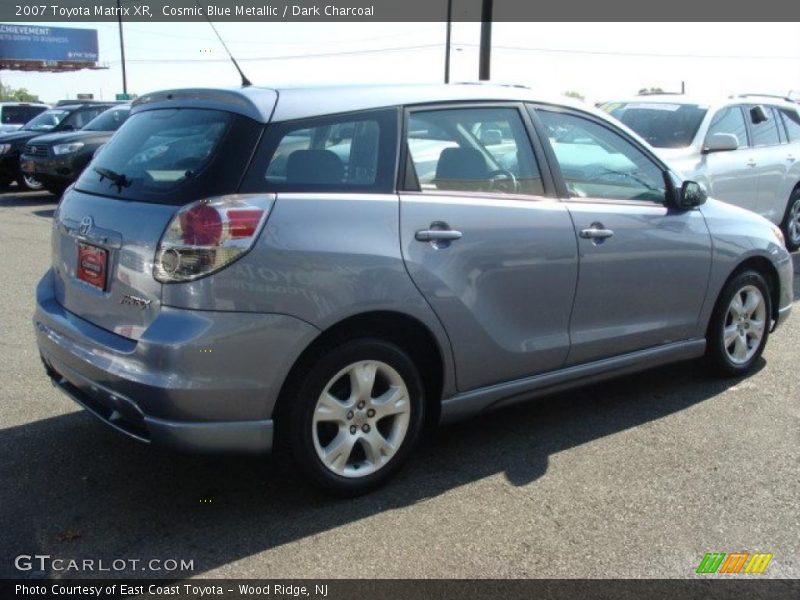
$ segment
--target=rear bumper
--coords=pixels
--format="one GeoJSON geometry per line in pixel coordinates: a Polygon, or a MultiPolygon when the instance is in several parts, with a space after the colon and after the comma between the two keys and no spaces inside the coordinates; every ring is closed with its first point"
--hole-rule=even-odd
{"type": "Polygon", "coordinates": [[[102,329],[64,309],[54,298],[52,276],[48,271],[37,288],[37,304],[34,322],[39,350],[49,376],[61,390],[107,424],[135,439],[184,451],[215,453],[256,453],[270,451],[272,444],[272,412],[283,381],[300,353],[319,331],[302,321],[283,315],[182,310],[165,307],[138,341],[122,337],[102,329]]]}

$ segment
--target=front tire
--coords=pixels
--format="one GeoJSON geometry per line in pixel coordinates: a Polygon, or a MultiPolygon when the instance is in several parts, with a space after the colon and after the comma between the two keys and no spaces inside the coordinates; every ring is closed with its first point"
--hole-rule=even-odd
{"type": "Polygon", "coordinates": [[[771,321],[771,298],[768,286],[763,276],[756,271],[748,270],[735,275],[724,287],[716,304],[707,333],[707,359],[719,374],[730,376],[739,376],[747,374],[761,355],[768,339],[771,321]]]}
{"type": "Polygon", "coordinates": [[[783,222],[781,227],[784,234],[786,247],[790,251],[794,251],[800,248],[800,189],[793,192],[789,200],[783,222]]]}
{"type": "Polygon", "coordinates": [[[17,182],[21,190],[26,191],[39,191],[43,189],[44,185],[38,180],[34,177],[23,173],[17,178],[17,182]]]}
{"type": "Polygon", "coordinates": [[[295,394],[287,399],[290,404],[287,411],[289,449],[299,470],[315,485],[332,494],[350,497],[368,492],[383,484],[399,470],[418,440],[425,418],[424,388],[417,368],[405,352],[393,344],[377,339],[363,338],[345,342],[335,347],[313,363],[304,376],[295,394]]]}

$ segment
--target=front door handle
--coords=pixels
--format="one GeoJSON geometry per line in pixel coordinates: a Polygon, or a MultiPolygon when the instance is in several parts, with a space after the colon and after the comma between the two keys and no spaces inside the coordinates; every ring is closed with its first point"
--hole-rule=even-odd
{"type": "Polygon", "coordinates": [[[746,165],[749,167],[756,167],[757,165],[756,161],[753,159],[751,159],[747,161],[746,165]]]}
{"type": "Polygon", "coordinates": [[[790,154],[788,156],[787,154],[786,160],[790,162],[794,162],[796,160],[794,156],[795,155],[790,154]]]}
{"type": "Polygon", "coordinates": [[[445,230],[429,229],[427,230],[420,230],[415,233],[415,239],[418,241],[428,242],[433,241],[451,241],[460,239],[462,236],[462,232],[455,230],[445,230]]]}
{"type": "Polygon", "coordinates": [[[582,239],[603,240],[611,237],[614,235],[614,231],[609,229],[604,228],[601,226],[594,226],[594,225],[589,228],[580,230],[579,235],[582,239]]]}

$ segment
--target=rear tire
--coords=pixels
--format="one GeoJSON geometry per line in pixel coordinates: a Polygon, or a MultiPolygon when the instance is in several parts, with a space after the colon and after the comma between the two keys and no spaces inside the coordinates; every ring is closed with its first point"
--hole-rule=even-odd
{"type": "Polygon", "coordinates": [[[708,362],[719,374],[727,376],[741,376],[750,372],[762,353],[768,339],[771,322],[771,298],[768,285],[761,274],[751,269],[737,274],[727,282],[719,296],[708,328],[706,357],[708,362]]]}
{"type": "Polygon", "coordinates": [[[396,474],[418,441],[425,419],[424,387],[416,366],[402,350],[393,344],[375,338],[363,338],[343,342],[317,359],[303,375],[295,393],[286,398],[288,405],[284,414],[288,445],[296,466],[316,486],[331,494],[350,497],[366,493],[380,486],[396,474]]]}
{"type": "Polygon", "coordinates": [[[17,178],[17,182],[21,190],[26,191],[39,191],[44,189],[44,185],[38,180],[34,177],[26,174],[22,174],[17,178]]]}
{"type": "Polygon", "coordinates": [[[786,247],[790,251],[794,251],[800,248],[800,189],[796,189],[792,194],[789,200],[781,227],[784,234],[786,247]]]}

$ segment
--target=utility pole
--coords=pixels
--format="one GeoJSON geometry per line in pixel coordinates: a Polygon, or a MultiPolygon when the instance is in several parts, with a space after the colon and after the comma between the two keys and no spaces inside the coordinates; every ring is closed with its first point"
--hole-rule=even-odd
{"type": "Polygon", "coordinates": [[[450,61],[452,14],[452,0],[447,0],[447,22],[446,31],[445,52],[444,83],[446,84],[450,82],[450,61]]]}
{"type": "Polygon", "coordinates": [[[491,47],[491,34],[493,7],[493,0],[482,0],[481,28],[480,41],[479,80],[484,81],[488,81],[490,77],[491,47]]]}
{"type": "Polygon", "coordinates": [[[127,95],[127,88],[126,65],[124,45],[124,41],[122,19],[121,0],[116,0],[118,11],[119,38],[120,42],[120,47],[122,71],[123,94],[127,95]]]}

